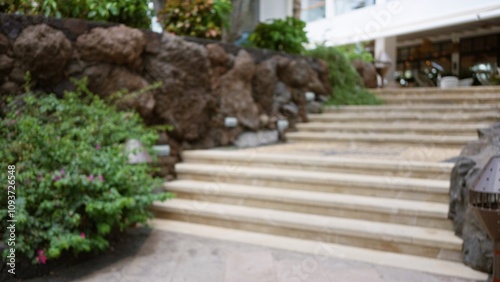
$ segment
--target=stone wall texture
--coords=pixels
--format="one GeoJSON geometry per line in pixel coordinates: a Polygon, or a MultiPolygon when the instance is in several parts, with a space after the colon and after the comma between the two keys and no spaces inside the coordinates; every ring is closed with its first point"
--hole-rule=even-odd
{"type": "Polygon", "coordinates": [[[232,144],[241,133],[275,130],[277,119],[288,119],[292,131],[296,122],[307,121],[305,91],[315,92],[319,102],[332,91],[327,82],[327,68],[323,62],[310,58],[257,49],[244,48],[230,44],[198,39],[177,37],[170,34],[160,34],[119,25],[72,19],[55,19],[37,16],[27,16],[0,14],[0,95],[17,95],[22,93],[26,71],[30,71],[32,78],[32,89],[61,96],[67,90],[75,89],[71,78],[88,78],[89,89],[102,97],[107,97],[120,90],[136,91],[161,81],[161,87],[150,91],[132,101],[117,101],[119,108],[135,108],[149,125],[172,124],[174,128],[163,141],[181,149],[174,151],[179,152],[184,148],[207,148],[232,144]],[[238,118],[238,126],[234,128],[225,128],[224,119],[229,116],[238,118]]]}
{"type": "Polygon", "coordinates": [[[475,269],[490,273],[492,272],[493,260],[493,243],[474,211],[469,206],[469,189],[474,184],[480,173],[493,156],[500,156],[500,122],[488,128],[479,130],[479,139],[468,144],[463,150],[452,171],[450,187],[450,199],[449,218],[453,220],[454,232],[464,240],[463,247],[464,263],[475,269]]]}

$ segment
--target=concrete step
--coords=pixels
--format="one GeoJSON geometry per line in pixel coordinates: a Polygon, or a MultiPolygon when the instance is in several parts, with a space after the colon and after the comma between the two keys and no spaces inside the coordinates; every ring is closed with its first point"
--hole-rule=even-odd
{"type": "Polygon", "coordinates": [[[489,124],[462,124],[452,123],[448,124],[438,123],[427,124],[399,122],[389,123],[375,123],[346,122],[342,123],[336,122],[332,123],[320,122],[312,122],[297,124],[297,129],[301,132],[321,132],[344,133],[384,133],[403,134],[439,135],[462,136],[477,136],[477,129],[488,128],[489,124]]]}
{"type": "Polygon", "coordinates": [[[178,180],[164,183],[166,190],[175,193],[177,198],[209,203],[216,203],[245,206],[259,208],[289,211],[311,214],[349,218],[406,225],[436,228],[451,230],[452,226],[451,221],[447,218],[449,205],[440,203],[431,203],[416,201],[368,197],[364,196],[295,190],[233,184],[224,184],[218,185],[212,182],[187,180],[178,180]]]}
{"type": "Polygon", "coordinates": [[[362,175],[358,174],[334,173],[309,171],[241,166],[232,167],[225,165],[215,165],[184,163],[177,163],[176,170],[179,179],[207,181],[217,184],[237,184],[261,186],[299,190],[335,193],[389,198],[448,203],[449,180],[435,180],[385,176],[362,175]]]}
{"type": "Polygon", "coordinates": [[[383,100],[385,104],[500,104],[500,94],[472,94],[468,95],[464,93],[464,94],[429,95],[399,94],[401,95],[379,95],[377,96],[383,100]]]}
{"type": "Polygon", "coordinates": [[[378,112],[380,113],[337,113],[315,114],[311,114],[308,116],[310,122],[371,122],[379,121],[392,122],[417,122],[426,124],[439,122],[442,123],[453,123],[457,124],[494,122],[500,120],[500,112],[456,113],[408,113],[404,112],[392,113],[378,112]]]}
{"type": "Polygon", "coordinates": [[[459,149],[466,145],[469,142],[477,139],[477,137],[471,136],[457,136],[435,135],[409,134],[397,134],[375,133],[342,133],[320,132],[290,132],[285,135],[289,141],[296,142],[309,142],[332,143],[369,144],[397,144],[418,145],[422,145],[438,147],[456,148],[459,149]]]}
{"type": "Polygon", "coordinates": [[[500,104],[440,104],[412,104],[406,105],[402,105],[387,105],[365,106],[328,106],[324,108],[324,113],[381,113],[381,112],[390,114],[402,112],[407,113],[433,113],[437,112],[442,113],[444,112],[449,113],[463,113],[486,112],[495,112],[500,113],[500,104]]]}
{"type": "Polygon", "coordinates": [[[337,157],[311,156],[284,154],[275,154],[263,153],[255,150],[239,151],[205,150],[197,150],[193,151],[183,151],[182,158],[185,163],[211,164],[223,165],[234,167],[244,166],[266,168],[274,168],[291,169],[305,171],[347,173],[353,173],[383,176],[387,177],[394,176],[412,178],[421,178],[449,180],[450,174],[453,164],[449,163],[422,162],[418,161],[402,160],[388,160],[360,158],[337,157]]]}
{"type": "Polygon", "coordinates": [[[375,250],[322,242],[315,240],[307,240],[241,230],[218,227],[171,220],[156,219],[151,222],[153,228],[165,231],[214,239],[254,245],[302,253],[311,254],[321,262],[329,257],[362,262],[371,264],[405,269],[427,273],[477,281],[485,281],[488,275],[467,267],[462,263],[416,256],[375,250]]]}
{"type": "Polygon", "coordinates": [[[163,218],[244,230],[298,238],[309,240],[321,240],[325,242],[385,251],[415,255],[432,258],[455,261],[461,261],[461,255],[462,241],[450,231],[441,229],[411,226],[362,220],[335,217],[259,208],[212,203],[207,204],[200,207],[200,202],[182,199],[175,199],[164,202],[155,202],[152,208],[157,217],[163,218]]]}
{"type": "Polygon", "coordinates": [[[495,94],[500,95],[500,86],[475,86],[473,87],[463,87],[451,88],[443,89],[435,87],[425,87],[403,88],[388,88],[370,89],[371,92],[377,95],[403,95],[407,94],[416,95],[463,95],[488,94],[495,94]]]}

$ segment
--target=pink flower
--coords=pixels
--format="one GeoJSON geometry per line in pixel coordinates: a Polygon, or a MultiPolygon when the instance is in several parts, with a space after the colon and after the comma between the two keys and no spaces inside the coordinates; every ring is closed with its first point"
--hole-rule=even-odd
{"type": "Polygon", "coordinates": [[[64,175],[65,174],[65,170],[63,169],[61,169],[60,172],[61,175],[64,175]]]}
{"type": "Polygon", "coordinates": [[[83,231],[80,235],[81,238],[85,239],[85,234],[83,231]]]}
{"type": "Polygon", "coordinates": [[[95,145],[95,147],[98,151],[99,150],[101,149],[101,145],[99,143],[95,145]]]}
{"type": "Polygon", "coordinates": [[[53,179],[54,182],[56,182],[60,180],[62,178],[59,176],[54,176],[53,179]]]}
{"type": "Polygon", "coordinates": [[[95,178],[94,175],[91,175],[88,177],[89,181],[93,182],[95,178]]]}
{"type": "Polygon", "coordinates": [[[101,175],[99,175],[98,178],[99,181],[103,182],[104,180],[103,176],[101,175]]]}
{"type": "Polygon", "coordinates": [[[45,264],[47,260],[47,258],[44,254],[44,251],[42,250],[38,250],[37,252],[38,254],[37,259],[36,257],[38,263],[41,264],[45,264]]]}
{"type": "Polygon", "coordinates": [[[43,176],[41,175],[39,175],[37,179],[40,183],[43,179],[43,176]]]}

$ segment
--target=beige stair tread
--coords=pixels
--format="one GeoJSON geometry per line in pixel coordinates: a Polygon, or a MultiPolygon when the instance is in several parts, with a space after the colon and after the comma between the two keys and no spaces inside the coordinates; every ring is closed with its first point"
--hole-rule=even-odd
{"type": "Polygon", "coordinates": [[[468,101],[491,100],[500,100],[500,94],[480,93],[473,94],[469,93],[463,93],[459,94],[455,93],[445,94],[420,94],[408,93],[406,94],[401,94],[397,95],[389,94],[377,94],[377,96],[385,100],[398,101],[404,101],[410,99],[420,100],[425,101],[446,100],[451,101],[468,101]]]}
{"type": "Polygon", "coordinates": [[[331,257],[374,264],[411,270],[466,279],[479,280],[483,281],[487,279],[487,274],[476,271],[460,263],[442,260],[402,254],[373,250],[336,244],[326,243],[321,242],[246,231],[170,220],[155,219],[150,222],[157,229],[177,233],[227,241],[249,244],[290,251],[294,251],[319,256],[331,257]]]}
{"type": "Polygon", "coordinates": [[[310,121],[317,121],[326,120],[330,121],[339,120],[348,120],[346,121],[365,119],[374,120],[381,119],[402,120],[407,119],[426,120],[459,121],[498,118],[500,117],[500,113],[496,112],[486,112],[464,113],[418,113],[398,112],[394,113],[388,112],[380,112],[376,113],[370,112],[368,113],[335,113],[313,114],[309,114],[308,117],[310,121]]]}
{"type": "Polygon", "coordinates": [[[227,196],[236,197],[242,199],[251,198],[261,200],[269,200],[282,202],[331,208],[347,208],[371,212],[377,212],[391,214],[397,214],[426,216],[438,218],[447,218],[449,208],[447,204],[417,201],[381,198],[343,194],[304,191],[265,187],[234,184],[218,184],[211,182],[188,180],[175,180],[177,181],[167,182],[163,185],[168,191],[208,195],[227,196]]]}
{"type": "Polygon", "coordinates": [[[324,108],[325,112],[333,113],[338,112],[385,112],[389,111],[398,112],[402,111],[405,112],[429,112],[436,111],[440,112],[445,111],[462,111],[466,112],[471,111],[493,111],[500,110],[500,104],[447,104],[434,104],[425,105],[419,104],[412,105],[404,104],[399,105],[371,105],[349,106],[327,106],[324,108]]]}
{"type": "Polygon", "coordinates": [[[200,150],[192,150],[190,151],[183,151],[182,156],[185,161],[201,159],[232,161],[237,161],[245,163],[257,163],[292,164],[298,164],[306,166],[334,166],[362,168],[382,170],[400,169],[403,168],[417,171],[450,172],[453,167],[453,163],[416,161],[411,160],[388,160],[364,158],[365,159],[333,156],[324,157],[322,156],[315,156],[284,154],[273,154],[268,152],[262,153],[253,150],[247,151],[200,150]]]}
{"type": "Polygon", "coordinates": [[[462,93],[466,94],[479,93],[496,93],[500,94],[500,86],[493,86],[482,86],[462,87],[448,88],[426,87],[422,87],[400,88],[382,88],[368,89],[372,92],[376,94],[386,93],[387,94],[396,94],[396,95],[404,93],[420,93],[424,94],[433,93],[440,93],[444,94],[451,93],[462,93]]]}
{"type": "Polygon", "coordinates": [[[383,189],[396,189],[434,193],[447,194],[449,190],[449,181],[443,180],[416,179],[414,178],[392,177],[341,173],[319,172],[300,170],[279,169],[271,168],[262,168],[239,166],[235,168],[231,168],[225,165],[213,165],[186,163],[177,163],[176,168],[177,174],[206,174],[215,176],[218,175],[223,176],[228,175],[235,177],[261,178],[293,182],[301,181],[311,183],[339,184],[349,186],[366,186],[383,189]]]}
{"type": "Polygon", "coordinates": [[[376,142],[399,142],[419,144],[426,144],[430,143],[438,145],[440,144],[447,145],[456,145],[463,146],[469,142],[477,140],[477,137],[471,136],[434,136],[418,134],[407,134],[403,135],[397,134],[371,133],[364,133],[360,134],[352,133],[342,133],[320,132],[291,132],[286,135],[288,139],[306,139],[322,141],[327,141],[331,140],[340,141],[376,142]]]}
{"type": "Polygon", "coordinates": [[[327,130],[340,129],[365,130],[371,130],[375,131],[381,129],[388,130],[386,129],[401,130],[401,134],[404,134],[403,130],[424,130],[445,132],[452,131],[464,131],[469,130],[474,133],[478,129],[487,128],[491,125],[485,124],[441,124],[433,123],[429,124],[400,122],[394,123],[370,123],[362,122],[364,123],[354,122],[331,123],[315,122],[311,122],[307,123],[301,123],[297,124],[297,129],[312,129],[310,128],[327,130]]]}
{"type": "Polygon", "coordinates": [[[219,218],[225,220],[242,221],[274,226],[279,226],[289,228],[319,232],[323,232],[327,231],[331,233],[357,237],[375,239],[392,242],[420,245],[445,249],[460,251],[462,247],[462,240],[456,236],[451,231],[433,228],[410,226],[388,223],[367,221],[355,219],[341,218],[284,211],[213,203],[207,203],[200,208],[200,203],[194,201],[181,199],[175,199],[164,202],[154,202],[154,208],[165,212],[171,212],[219,218]]]}

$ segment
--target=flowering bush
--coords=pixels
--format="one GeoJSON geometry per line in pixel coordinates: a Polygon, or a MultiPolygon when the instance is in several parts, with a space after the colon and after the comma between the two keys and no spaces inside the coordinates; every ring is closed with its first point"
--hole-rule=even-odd
{"type": "Polygon", "coordinates": [[[169,0],[160,14],[160,18],[165,31],[180,35],[214,39],[221,39],[223,28],[228,28],[229,24],[229,19],[232,9],[231,1],[227,0],[169,0]]]}
{"type": "Polygon", "coordinates": [[[108,236],[115,231],[120,231],[137,223],[144,223],[151,215],[147,208],[154,200],[164,200],[171,195],[164,193],[152,193],[152,189],[161,185],[161,180],[151,177],[151,166],[144,164],[129,165],[124,150],[124,142],[130,138],[139,139],[146,148],[151,148],[158,136],[154,130],[146,128],[136,113],[120,112],[105,103],[79,83],[79,90],[75,93],[67,93],[63,99],[50,95],[37,96],[29,93],[20,101],[11,101],[6,115],[0,122],[0,175],[2,182],[0,197],[0,234],[6,243],[9,236],[7,229],[7,186],[3,180],[7,178],[7,166],[15,165],[16,197],[15,201],[16,237],[15,245],[16,257],[22,256],[36,263],[44,263],[61,255],[65,251],[71,251],[75,254],[108,248],[108,236]]]}

